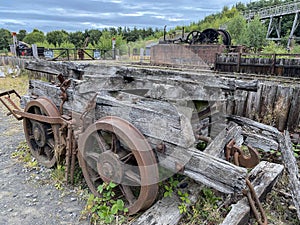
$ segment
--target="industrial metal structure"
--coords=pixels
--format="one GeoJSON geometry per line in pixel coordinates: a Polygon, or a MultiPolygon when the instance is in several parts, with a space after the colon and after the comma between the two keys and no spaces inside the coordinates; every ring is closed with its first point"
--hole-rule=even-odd
{"type": "Polygon", "coordinates": [[[289,38],[287,46],[288,47],[290,46],[292,39],[300,40],[300,37],[295,37],[295,32],[299,25],[300,20],[299,22],[300,3],[299,1],[293,2],[291,2],[283,4],[262,8],[254,11],[247,11],[244,13],[244,17],[248,20],[252,19],[256,16],[258,16],[260,20],[269,20],[268,30],[267,33],[266,38],[269,40],[277,40],[275,41],[281,40],[282,36],[281,35],[281,25],[283,16],[292,15],[294,14],[294,20],[292,26],[290,30],[289,38]],[[277,36],[275,37],[271,37],[272,32],[273,33],[275,32],[277,36]]]}
{"type": "Polygon", "coordinates": [[[184,30],[184,26],[182,29],[182,36],[174,39],[167,39],[166,36],[166,25],[164,28],[164,37],[163,41],[160,42],[160,44],[168,44],[172,43],[177,44],[182,44],[186,43],[191,45],[198,44],[212,44],[221,43],[227,46],[231,45],[231,37],[228,31],[227,31],[223,29],[217,29],[209,28],[202,31],[195,30],[185,34],[184,30]]]}

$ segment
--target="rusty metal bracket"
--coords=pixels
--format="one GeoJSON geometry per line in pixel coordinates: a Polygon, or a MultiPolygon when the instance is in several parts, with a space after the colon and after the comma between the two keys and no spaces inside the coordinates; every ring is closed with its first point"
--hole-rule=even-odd
{"type": "Polygon", "coordinates": [[[60,93],[60,98],[62,101],[60,105],[59,111],[62,116],[63,112],[63,107],[64,103],[68,100],[68,96],[66,92],[66,90],[70,87],[71,83],[71,80],[69,79],[63,79],[65,78],[61,75],[63,74],[59,74],[57,77],[61,84],[60,85],[61,95],[60,93]]]}
{"type": "Polygon", "coordinates": [[[245,156],[245,154],[241,149],[239,146],[235,145],[235,141],[233,138],[226,146],[225,152],[225,156],[227,161],[231,161],[234,160],[234,164],[240,166],[248,168],[252,168],[256,166],[260,161],[259,154],[256,149],[248,145],[246,145],[249,151],[250,156],[245,156]]]}
{"type": "Polygon", "coordinates": [[[6,115],[13,115],[17,120],[21,120],[24,118],[21,116],[17,115],[16,111],[21,111],[21,110],[14,102],[11,98],[11,94],[12,94],[16,95],[20,100],[21,98],[21,96],[13,89],[11,90],[0,93],[0,100],[5,107],[9,110],[9,113],[6,115]]]}
{"type": "Polygon", "coordinates": [[[40,115],[26,112],[14,110],[12,110],[14,114],[16,114],[18,117],[31,119],[37,121],[52,124],[61,124],[65,123],[65,120],[61,117],[56,117],[40,115]]]}

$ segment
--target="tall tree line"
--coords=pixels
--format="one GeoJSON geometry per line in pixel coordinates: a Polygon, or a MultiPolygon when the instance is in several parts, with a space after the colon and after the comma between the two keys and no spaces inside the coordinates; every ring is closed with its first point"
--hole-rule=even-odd
{"type": "MultiPolygon", "coordinates": [[[[86,30],[84,32],[80,31],[72,32],[68,32],[64,30],[57,30],[51,31],[46,34],[39,30],[35,29],[29,33],[25,30],[20,30],[17,34],[17,40],[25,42],[29,44],[47,42],[51,45],[58,47],[63,43],[67,42],[73,44],[77,48],[82,47],[85,40],[88,36],[89,40],[88,43],[94,46],[99,45],[101,41],[101,37],[105,37],[110,39],[113,37],[120,37],[123,41],[127,42],[134,42],[140,39],[144,39],[155,36],[155,34],[161,33],[158,29],[148,28],[139,29],[135,27],[132,29],[128,27],[120,27],[116,28],[112,27],[113,28],[105,28],[101,30],[96,29],[86,30]]],[[[12,38],[11,31],[2,28],[0,31],[0,49],[9,49],[9,46],[12,42],[12,38]]]]}

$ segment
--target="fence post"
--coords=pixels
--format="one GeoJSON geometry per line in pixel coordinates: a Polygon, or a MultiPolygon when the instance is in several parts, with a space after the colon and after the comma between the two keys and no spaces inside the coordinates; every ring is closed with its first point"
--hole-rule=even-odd
{"type": "Polygon", "coordinates": [[[273,59],[271,69],[271,75],[274,75],[275,73],[276,59],[276,55],[274,52],[273,57],[273,59]]]}
{"type": "Polygon", "coordinates": [[[37,45],[36,44],[32,44],[32,53],[34,58],[38,59],[38,54],[37,45]]]}
{"type": "Polygon", "coordinates": [[[237,69],[236,69],[238,73],[240,72],[240,68],[241,58],[241,54],[242,53],[238,52],[237,59],[237,69]]]}
{"type": "Polygon", "coordinates": [[[215,56],[215,61],[214,70],[216,71],[217,70],[217,66],[218,62],[217,63],[218,59],[218,53],[216,53],[215,56]]]}

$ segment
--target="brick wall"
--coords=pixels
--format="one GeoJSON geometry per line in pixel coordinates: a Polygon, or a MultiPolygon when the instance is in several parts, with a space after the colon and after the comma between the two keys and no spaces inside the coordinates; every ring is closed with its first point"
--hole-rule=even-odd
{"type": "Polygon", "coordinates": [[[170,44],[159,44],[151,47],[151,63],[156,64],[184,65],[192,65],[201,67],[209,69],[214,66],[215,61],[216,53],[224,52],[226,46],[222,45],[192,45],[170,44]]]}

